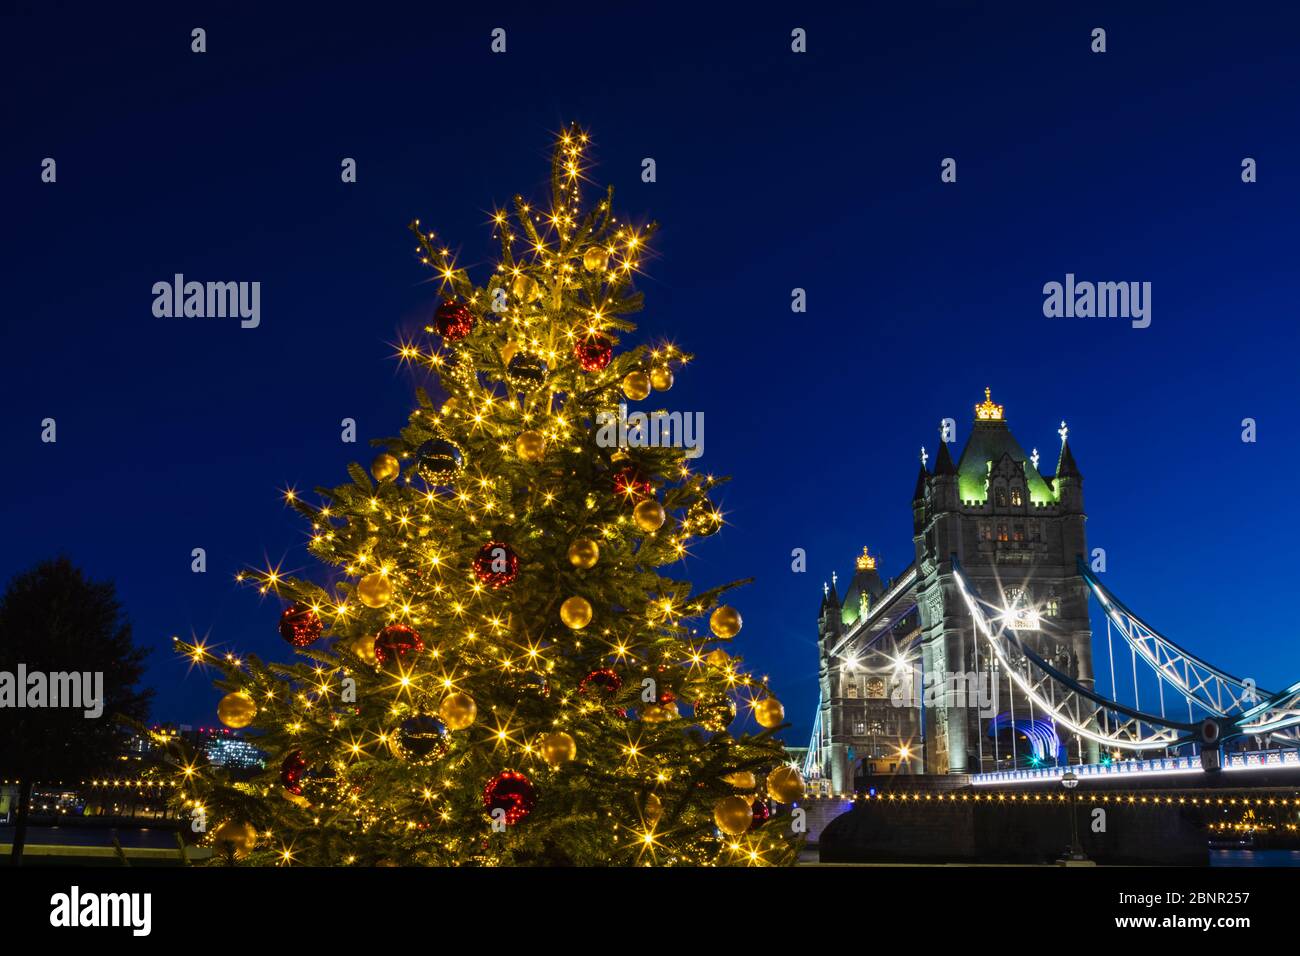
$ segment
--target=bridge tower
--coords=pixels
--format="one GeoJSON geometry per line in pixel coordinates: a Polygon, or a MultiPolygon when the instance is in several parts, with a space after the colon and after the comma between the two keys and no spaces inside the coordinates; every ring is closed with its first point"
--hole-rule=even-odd
{"type": "MultiPolygon", "coordinates": [[[[1039,472],[1037,451],[1027,457],[1011,432],[1000,405],[993,404],[987,388],[984,401],[976,406],[971,434],[956,464],[942,440],[932,474],[922,465],[913,500],[918,609],[920,613],[922,661],[927,687],[952,675],[978,675],[986,690],[985,708],[978,707],[973,694],[938,694],[925,713],[926,773],[969,773],[995,769],[995,755],[1007,764],[1006,743],[1020,731],[1034,729],[1035,746],[1042,746],[1044,726],[1029,726],[1034,719],[1024,696],[1004,673],[993,680],[994,666],[955,583],[951,558],[955,554],[970,583],[986,601],[1002,601],[1022,641],[1055,667],[1092,688],[1093,678],[1087,584],[1077,571],[1076,557],[1086,556],[1082,478],[1069,446],[1064,422],[1055,476],[1045,477],[1039,472]],[[1011,729],[1001,746],[989,729],[999,726],[1011,729]],[[987,690],[996,689],[995,717],[989,717],[987,690]]],[[[1096,761],[1096,745],[1084,741],[1083,757],[1096,761]]],[[[1074,755],[1078,740],[1059,740],[1074,755]]],[[[1059,754],[1039,754],[1050,762],[1059,754]]]]}
{"type": "Polygon", "coordinates": [[[865,661],[860,664],[851,650],[847,652],[845,639],[864,621],[886,590],[877,568],[877,561],[866,550],[856,560],[856,571],[841,601],[838,591],[839,582],[835,575],[825,591],[818,619],[820,711],[819,715],[820,767],[836,792],[851,792],[859,772],[870,773],[892,749],[885,741],[901,735],[908,740],[919,738],[919,727],[907,726],[907,715],[891,702],[892,684],[865,661]]]}

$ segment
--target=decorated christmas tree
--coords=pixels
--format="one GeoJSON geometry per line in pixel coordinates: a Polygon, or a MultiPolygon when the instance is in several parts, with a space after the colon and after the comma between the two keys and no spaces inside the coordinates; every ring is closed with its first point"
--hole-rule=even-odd
{"type": "Polygon", "coordinates": [[[654,226],[638,229],[614,216],[609,190],[588,208],[582,196],[587,135],[571,126],[554,145],[549,206],[535,207],[520,197],[493,218],[501,258],[485,287],[475,285],[433,234],[412,223],[421,259],[442,283],[428,346],[404,345],[401,357],[434,372],[446,399],[418,390],[418,406],[399,435],[380,439],[369,471],[353,463],[349,483],[318,491],[318,504],[289,491],[285,498],[311,522],[309,549],[326,567],[327,587],[262,568],[240,576],[286,604],[277,625],[298,659],[282,666],[179,642],[183,654],[221,670],[219,719],[246,732],[268,758],[264,774],[240,782],[205,764],[182,767],[185,813],[206,823],[217,861],[322,865],[708,865],[789,863],[798,850],[787,805],[803,795],[803,781],[772,734],[783,725],[783,706],[735,654],[742,615],[720,598],[740,581],[694,594],[688,581],[665,574],[724,524],[711,494],[721,480],[693,471],[686,447],[648,440],[656,412],[627,415],[628,428],[609,428],[625,406],[667,390],[691,357],[670,345],[622,347],[643,297],[632,288],[654,226]]]}

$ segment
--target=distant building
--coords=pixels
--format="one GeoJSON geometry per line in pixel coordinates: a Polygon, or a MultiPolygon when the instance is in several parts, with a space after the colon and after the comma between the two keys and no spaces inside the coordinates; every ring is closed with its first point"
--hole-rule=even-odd
{"type": "Polygon", "coordinates": [[[167,724],[154,726],[147,735],[136,735],[131,742],[131,752],[144,756],[165,749],[172,741],[180,741],[197,753],[203,754],[212,765],[235,769],[259,769],[265,766],[265,754],[236,731],[222,727],[195,727],[186,724],[176,725],[167,724]]]}
{"type": "Polygon", "coordinates": [[[212,765],[232,768],[261,768],[265,766],[265,754],[240,737],[226,731],[224,735],[214,734],[207,739],[203,749],[212,765]]]}

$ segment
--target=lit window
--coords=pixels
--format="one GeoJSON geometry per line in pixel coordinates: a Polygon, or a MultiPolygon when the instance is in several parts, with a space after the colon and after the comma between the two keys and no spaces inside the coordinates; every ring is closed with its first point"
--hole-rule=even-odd
{"type": "Polygon", "coordinates": [[[1008,525],[1004,522],[999,522],[997,526],[997,540],[1000,542],[1004,542],[1008,541],[1008,525]]]}
{"type": "Polygon", "coordinates": [[[979,525],[979,540],[984,541],[992,541],[992,525],[988,522],[981,522],[979,525]]]}
{"type": "Polygon", "coordinates": [[[1025,539],[1025,534],[1024,525],[1020,523],[1015,523],[1013,531],[1013,540],[1017,542],[1023,542],[1025,539]]]}
{"type": "Polygon", "coordinates": [[[1022,506],[1023,502],[1022,493],[1021,489],[1013,489],[1011,492],[1011,504],[1014,506],[1022,506]]]}
{"type": "Polygon", "coordinates": [[[1006,507],[1008,503],[1008,499],[1006,490],[1001,488],[996,491],[995,497],[996,507],[1006,507]]]}

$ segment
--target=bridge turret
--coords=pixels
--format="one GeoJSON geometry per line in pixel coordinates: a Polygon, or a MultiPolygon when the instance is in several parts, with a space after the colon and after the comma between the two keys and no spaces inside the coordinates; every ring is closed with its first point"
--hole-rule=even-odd
{"type": "MultiPolygon", "coordinates": [[[[928,478],[929,497],[920,513],[921,520],[913,525],[918,525],[917,530],[937,515],[958,510],[960,503],[958,470],[953,461],[946,442],[941,442],[936,458],[936,464],[933,474],[928,478]]],[[[917,513],[917,504],[914,499],[914,517],[917,513]]]]}
{"type": "Polygon", "coordinates": [[[1058,461],[1054,483],[1061,509],[1064,513],[1082,513],[1083,508],[1082,491],[1083,477],[1076,463],[1068,442],[1068,429],[1063,421],[1059,430],[1062,440],[1061,449],[1058,461]]]}
{"type": "Polygon", "coordinates": [[[922,460],[914,491],[912,504],[914,519],[914,535],[919,534],[924,526],[925,520],[925,497],[930,475],[925,462],[926,456],[922,448],[922,460]]]}
{"type": "Polygon", "coordinates": [[[841,633],[841,605],[837,590],[837,580],[833,577],[832,583],[824,585],[824,597],[819,610],[818,623],[819,640],[822,644],[824,653],[828,638],[838,637],[841,633]]]}

